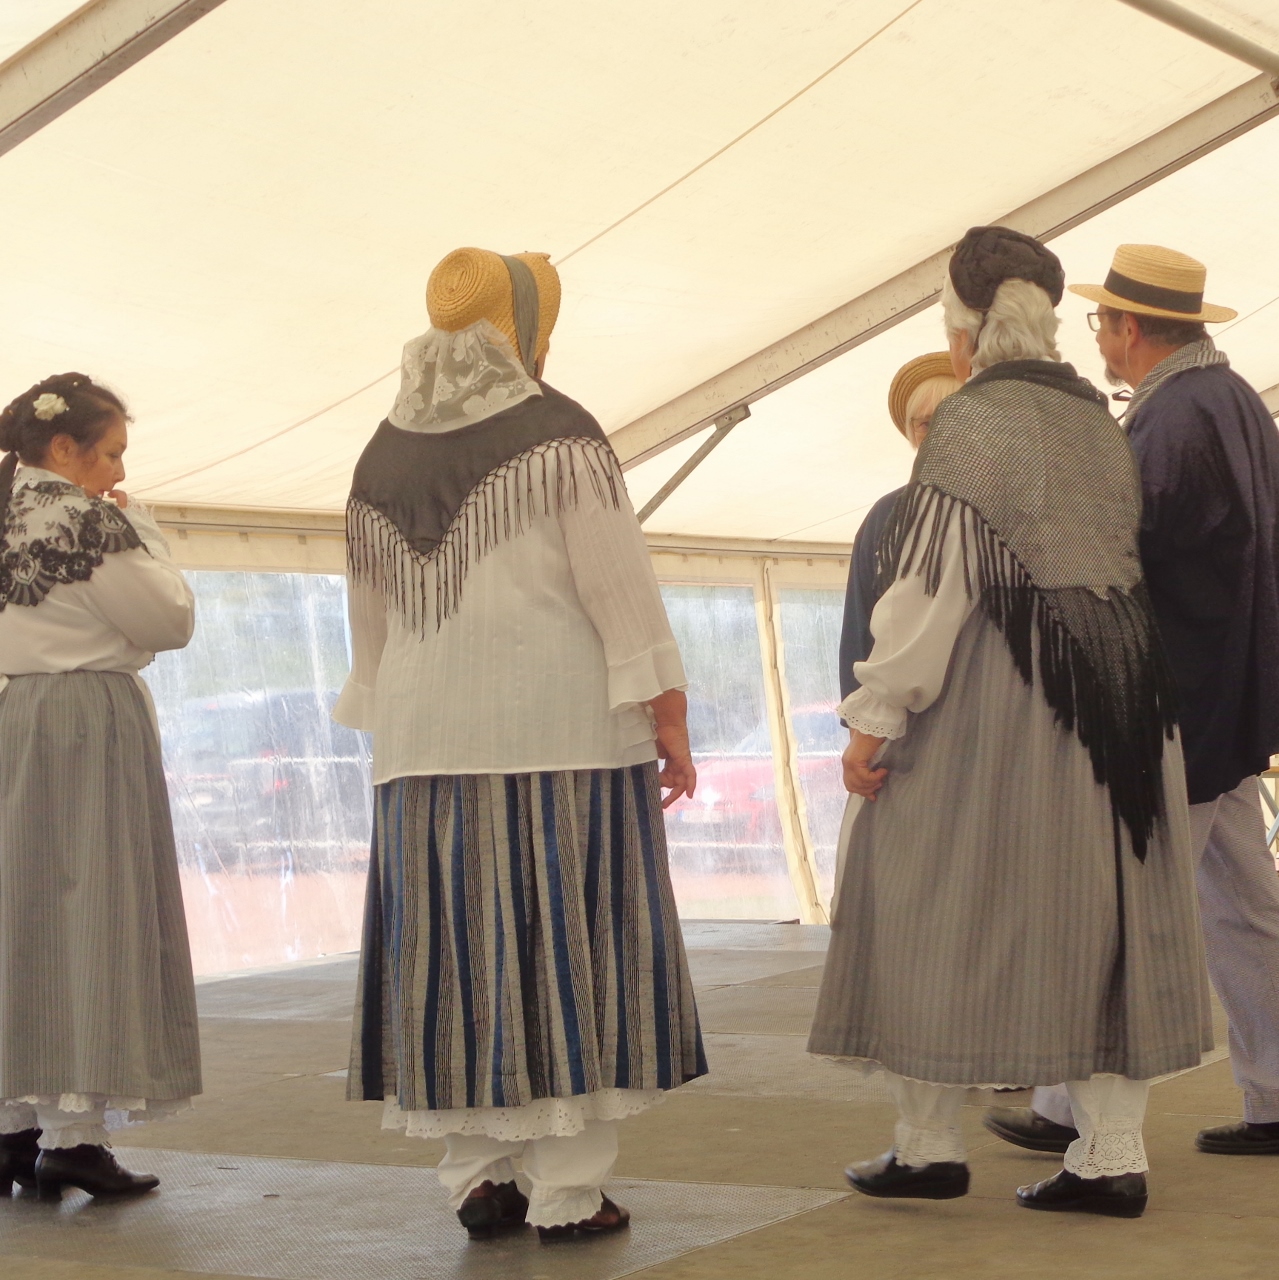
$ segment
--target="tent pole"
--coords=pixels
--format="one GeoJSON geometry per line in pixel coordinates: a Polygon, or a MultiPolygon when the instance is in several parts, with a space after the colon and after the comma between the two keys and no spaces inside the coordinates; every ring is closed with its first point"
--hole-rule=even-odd
{"type": "Polygon", "coordinates": [[[1120,0],[1125,4],[1150,16],[1244,63],[1279,79],[1279,52],[1268,49],[1170,0],[1120,0]]]}
{"type": "Polygon", "coordinates": [[[716,419],[713,433],[639,511],[637,518],[642,525],[723,440],[732,428],[751,414],[747,405],[738,405],[716,419]]]}

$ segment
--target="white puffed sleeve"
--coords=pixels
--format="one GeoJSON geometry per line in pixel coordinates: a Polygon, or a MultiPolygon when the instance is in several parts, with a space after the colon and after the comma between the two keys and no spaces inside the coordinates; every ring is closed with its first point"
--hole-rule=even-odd
{"type": "Polygon", "coordinates": [[[565,508],[559,517],[575,585],[582,606],[601,639],[608,667],[608,695],[611,710],[647,702],[667,690],[686,688],[687,682],[679,651],[668,620],[646,544],[615,462],[613,476],[620,502],[615,507],[606,485],[603,498],[589,477],[591,467],[599,469],[598,454],[587,457],[582,446],[573,445],[578,502],[565,508]]]}
{"type": "Polygon", "coordinates": [[[387,635],[386,607],[382,594],[367,582],[352,580],[348,575],[348,613],[351,633],[352,669],[332,712],[333,719],[344,726],[359,730],[372,731],[374,727],[376,682],[387,635]]]}
{"type": "Polygon", "coordinates": [[[934,596],[926,594],[924,576],[913,571],[893,583],[875,605],[869,626],[875,643],[868,659],[853,666],[862,687],[848,696],[838,709],[849,727],[879,738],[895,739],[905,734],[909,713],[926,711],[940,694],[956,640],[974,605],[968,594],[963,557],[963,508],[955,507],[946,530],[939,587],[934,596]]]}
{"type": "MultiPolygon", "coordinates": [[[[150,653],[183,648],[190,642],[194,628],[194,596],[181,571],[170,560],[164,539],[152,522],[149,537],[144,537],[145,547],[107,554],[84,585],[81,600],[88,610],[120,632],[133,646],[150,653]]],[[[135,524],[141,537],[143,530],[135,524]]]]}

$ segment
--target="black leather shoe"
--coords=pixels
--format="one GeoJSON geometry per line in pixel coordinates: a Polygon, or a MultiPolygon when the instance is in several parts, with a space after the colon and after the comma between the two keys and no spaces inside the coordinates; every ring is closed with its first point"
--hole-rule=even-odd
{"type": "Polygon", "coordinates": [[[41,1199],[60,1199],[64,1186],[76,1187],[94,1196],[129,1196],[145,1194],[159,1186],[159,1178],[149,1174],[134,1174],[122,1168],[108,1148],[98,1145],[83,1144],[72,1148],[41,1149],[35,1165],[35,1180],[41,1199]]]}
{"type": "Polygon", "coordinates": [[[472,1239],[486,1239],[524,1226],[529,1202],[513,1180],[498,1185],[486,1180],[469,1193],[457,1211],[457,1217],[472,1239]]]}
{"type": "Polygon", "coordinates": [[[970,1179],[968,1165],[955,1162],[939,1162],[917,1167],[900,1164],[896,1161],[895,1149],[891,1149],[878,1158],[849,1166],[845,1171],[845,1177],[853,1188],[865,1195],[881,1198],[917,1198],[937,1200],[958,1198],[968,1194],[970,1179]]]}
{"type": "Polygon", "coordinates": [[[1139,1218],[1146,1208],[1148,1199],[1145,1173],[1131,1173],[1115,1176],[1084,1179],[1063,1169],[1051,1179],[1017,1189],[1017,1201],[1023,1207],[1050,1211],[1079,1212],[1126,1218],[1139,1218]]]}
{"type": "Polygon", "coordinates": [[[1279,1123],[1253,1123],[1242,1121],[1227,1125],[1203,1130],[1197,1136],[1195,1145],[1200,1152],[1233,1155],[1279,1155],[1279,1123]]]}
{"type": "Polygon", "coordinates": [[[36,1127],[14,1133],[0,1135],[0,1195],[11,1195],[14,1181],[27,1190],[36,1186],[35,1165],[39,1153],[38,1139],[42,1131],[36,1127]]]}
{"type": "Polygon", "coordinates": [[[983,1124],[986,1129],[1007,1142],[1028,1150],[1064,1154],[1071,1143],[1080,1137],[1076,1128],[1060,1125],[1040,1115],[1030,1108],[995,1108],[987,1111],[983,1118],[983,1124]]]}
{"type": "Polygon", "coordinates": [[[547,1227],[539,1225],[537,1229],[540,1239],[545,1242],[603,1235],[621,1231],[627,1228],[630,1222],[629,1211],[617,1205],[607,1197],[603,1195],[601,1207],[592,1217],[572,1224],[547,1227]]]}

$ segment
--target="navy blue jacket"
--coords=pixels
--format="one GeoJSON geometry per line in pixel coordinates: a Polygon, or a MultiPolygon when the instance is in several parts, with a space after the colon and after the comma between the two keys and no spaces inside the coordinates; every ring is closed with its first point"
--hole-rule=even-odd
{"type": "Polygon", "coordinates": [[[874,642],[869,629],[871,614],[878,597],[875,588],[875,553],[894,506],[903,489],[899,488],[885,495],[871,507],[856,535],[852,551],[839,650],[839,673],[841,701],[861,686],[852,671],[853,664],[869,657],[874,642]]]}
{"type": "Polygon", "coordinates": [[[1180,716],[1190,803],[1208,802],[1268,767],[1270,755],[1279,750],[1279,431],[1257,393],[1226,365],[1188,369],[1172,376],[1141,405],[1126,425],[1141,472],[1143,496],[1141,551],[1144,571],[1180,696],[1180,716]]]}

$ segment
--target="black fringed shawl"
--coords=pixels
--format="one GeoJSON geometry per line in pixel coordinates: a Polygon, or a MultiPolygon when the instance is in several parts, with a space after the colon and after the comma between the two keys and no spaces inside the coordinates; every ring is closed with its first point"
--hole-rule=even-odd
{"type": "Polygon", "coordinates": [[[924,575],[929,595],[939,588],[944,541],[953,511],[959,508],[967,591],[1004,637],[1022,679],[1039,685],[1059,724],[1076,734],[1089,753],[1096,781],[1108,788],[1115,820],[1127,826],[1137,858],[1142,860],[1163,807],[1162,758],[1176,721],[1173,689],[1142,575],[1138,545],[1141,505],[1139,476],[1127,440],[1107,411],[1105,397],[1065,363],[1016,360],[988,368],[938,407],[909,483],[881,540],[877,561],[880,589],[912,572],[924,575]]]}
{"type": "Polygon", "coordinates": [[[616,456],[597,422],[583,407],[542,382],[542,393],[473,425],[434,434],[404,430],[384,420],[356,464],[347,511],[348,569],[353,579],[377,587],[413,628],[425,633],[429,619],[438,627],[456,609],[469,567],[497,544],[521,533],[533,516],[554,514],[577,504],[579,482],[588,482],[600,500],[619,506],[622,480],[616,456]],[[585,460],[586,476],[580,476],[574,459],[585,460]]]}

